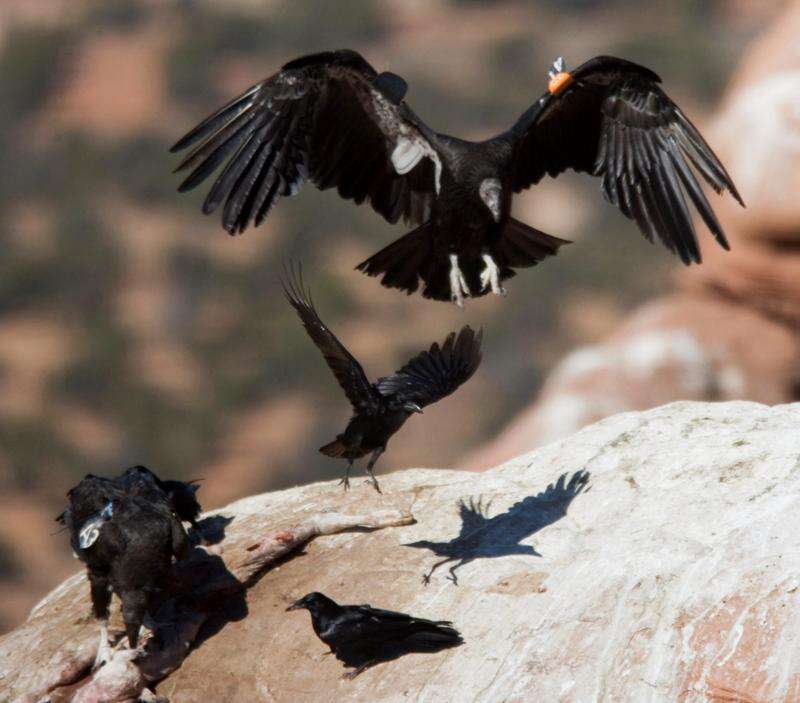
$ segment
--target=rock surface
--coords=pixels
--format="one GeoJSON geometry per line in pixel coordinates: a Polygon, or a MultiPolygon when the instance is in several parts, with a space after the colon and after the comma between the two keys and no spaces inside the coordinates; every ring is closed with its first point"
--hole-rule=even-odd
{"type": "MultiPolygon", "coordinates": [[[[610,417],[570,437],[486,473],[410,470],[382,477],[383,496],[360,484],[344,497],[334,483],[317,484],[240,500],[217,513],[231,519],[220,547],[224,555],[233,542],[256,542],[265,522],[274,530],[319,513],[414,514],[417,524],[321,537],[250,585],[237,611],[210,621],[182,665],[158,684],[157,693],[176,703],[203,701],[496,701],[787,702],[800,700],[800,540],[794,530],[800,494],[800,404],[772,407],[743,402],[712,404],[681,402],[644,412],[610,417]],[[289,602],[311,590],[320,590],[343,602],[363,602],[430,617],[452,619],[467,641],[462,647],[436,654],[413,654],[375,667],[352,681],[341,680],[343,669],[312,632],[307,612],[283,612],[289,602]],[[457,559],[435,570],[427,587],[421,577],[447,555],[457,559]],[[446,578],[452,565],[458,586],[446,578]]],[[[70,578],[36,609],[27,623],[0,640],[1,700],[23,695],[19,681],[57,677],[69,664],[69,652],[94,640],[95,628],[81,619],[90,610],[84,578],[70,578]]]]}

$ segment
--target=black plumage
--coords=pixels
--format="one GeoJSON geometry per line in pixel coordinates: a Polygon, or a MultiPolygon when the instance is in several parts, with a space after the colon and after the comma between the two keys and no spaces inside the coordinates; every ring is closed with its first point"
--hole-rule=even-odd
{"type": "Polygon", "coordinates": [[[104,660],[108,650],[106,625],[112,591],[120,598],[129,647],[137,647],[140,628],[146,615],[154,614],[168,593],[173,558],[181,559],[189,548],[188,537],[160,480],[145,467],[133,467],[117,478],[98,477],[90,474],[68,492],[68,508],[57,518],[68,530],[73,551],[87,566],[93,615],[101,621],[101,640],[97,661],[104,660]]]}
{"type": "Polygon", "coordinates": [[[349,486],[349,472],[354,460],[373,452],[366,468],[373,486],[380,492],[373,468],[391,436],[399,430],[412,413],[421,413],[423,408],[451,394],[474,374],[481,360],[482,330],[476,334],[468,325],[450,334],[442,345],[434,343],[428,351],[421,352],[392,375],[380,378],[374,383],[369,382],[362,367],[319,317],[299,272],[292,272],[284,283],[285,294],[299,316],[308,334],[321,352],[353,407],[353,414],[344,432],[319,450],[328,456],[345,458],[349,463],[342,482],[346,490],[349,486]]]}
{"type": "Polygon", "coordinates": [[[316,592],[308,594],[289,606],[287,610],[307,609],[310,613],[313,627],[316,634],[330,649],[333,654],[348,667],[354,670],[344,675],[348,678],[353,678],[377,663],[389,660],[410,652],[435,652],[462,644],[464,640],[450,621],[433,621],[397,612],[374,608],[369,605],[340,605],[321,593],[316,592]]]}
{"type": "Polygon", "coordinates": [[[660,77],[645,67],[614,57],[598,56],[567,74],[560,59],[555,64],[548,90],[508,131],[478,143],[431,131],[404,101],[408,85],[396,74],[379,73],[357,52],[344,50],[315,54],[287,63],[279,72],[253,87],[198,125],[173,147],[174,151],[193,148],[176,170],[192,169],[179,189],[192,189],[225,164],[204,202],[206,214],[223,205],[223,224],[230,233],[242,232],[251,221],[258,225],[280,197],[295,194],[305,179],[322,189],[336,187],[342,197],[370,205],[392,224],[402,218],[418,227],[359,265],[361,271],[382,278],[383,285],[414,293],[422,280],[424,297],[463,303],[464,297],[504,292],[501,281],[553,254],[564,242],[510,217],[513,194],[569,169],[598,176],[606,198],[637,224],[648,240],[658,239],[687,264],[702,260],[685,195],[689,198],[721,246],[728,247],[725,235],[698,183],[696,172],[718,192],[726,190],[742,202],[727,172],[697,130],[660,86],[660,77]]]}
{"type": "Polygon", "coordinates": [[[197,519],[202,511],[196,496],[199,487],[197,480],[186,482],[174,480],[162,480],[146,467],[138,465],[128,469],[120,478],[125,486],[129,486],[129,491],[148,490],[153,482],[166,497],[175,515],[182,521],[190,523],[194,529],[198,529],[197,519]]]}

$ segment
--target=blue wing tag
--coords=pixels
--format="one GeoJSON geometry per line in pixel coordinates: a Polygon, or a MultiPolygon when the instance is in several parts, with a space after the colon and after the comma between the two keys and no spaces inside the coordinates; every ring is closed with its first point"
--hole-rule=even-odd
{"type": "Polygon", "coordinates": [[[101,526],[113,517],[113,505],[110,500],[102,511],[92,518],[87,521],[82,527],[79,533],[79,548],[86,549],[94,544],[99,537],[101,526]]]}

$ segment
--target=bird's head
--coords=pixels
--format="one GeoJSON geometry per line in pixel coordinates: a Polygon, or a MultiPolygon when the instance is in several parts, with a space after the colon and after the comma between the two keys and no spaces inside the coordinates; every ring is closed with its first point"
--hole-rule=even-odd
{"type": "Polygon", "coordinates": [[[416,403],[412,402],[407,402],[403,404],[403,409],[408,413],[417,413],[422,414],[423,412],[422,408],[416,403]]]}
{"type": "Polygon", "coordinates": [[[498,178],[486,178],[481,181],[479,188],[479,194],[482,201],[490,211],[495,222],[499,222],[501,217],[501,201],[502,187],[498,178]]]}
{"type": "Polygon", "coordinates": [[[290,611],[302,609],[306,609],[313,613],[318,610],[333,602],[323,594],[318,592],[312,592],[307,594],[287,607],[285,611],[290,611]]]}

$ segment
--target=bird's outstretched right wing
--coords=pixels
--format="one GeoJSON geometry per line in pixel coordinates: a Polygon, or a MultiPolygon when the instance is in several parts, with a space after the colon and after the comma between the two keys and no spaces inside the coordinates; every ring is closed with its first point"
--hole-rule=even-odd
{"type": "Polygon", "coordinates": [[[292,268],[287,272],[283,282],[285,295],[298,314],[308,334],[321,352],[355,410],[375,407],[381,400],[366,376],[362,367],[318,316],[309,293],[305,288],[302,277],[302,271],[292,268]]]}
{"type": "Polygon", "coordinates": [[[435,342],[428,351],[422,352],[413,358],[393,375],[381,378],[376,383],[377,391],[384,397],[390,396],[400,402],[412,402],[422,407],[434,403],[452,393],[475,373],[481,361],[481,352],[482,330],[477,333],[468,326],[464,326],[458,334],[452,331],[441,346],[435,342]]]}
{"type": "Polygon", "coordinates": [[[743,206],[742,200],[725,168],[697,129],[661,87],[659,77],[648,69],[623,59],[601,56],[586,62],[570,73],[564,71],[561,59],[554,65],[548,92],[523,114],[507,134],[514,148],[513,186],[517,192],[539,182],[547,174],[554,177],[567,169],[588,173],[602,179],[603,194],[627,217],[635,221],[648,240],[658,239],[687,264],[702,260],[685,193],[721,246],[729,248],[724,233],[698,182],[695,171],[718,193],[726,190],[743,206]]]}
{"type": "Polygon", "coordinates": [[[407,86],[403,79],[392,73],[379,74],[357,51],[339,50],[304,56],[285,64],[279,72],[252,87],[200,123],[173,146],[173,152],[192,148],[176,170],[191,171],[178,190],[192,190],[225,163],[205,200],[202,211],[207,215],[223,205],[222,224],[231,235],[242,232],[251,222],[258,226],[280,197],[294,195],[307,179],[321,189],[336,187],[342,197],[361,203],[366,201],[391,224],[401,217],[418,225],[427,219],[438,188],[442,164],[429,139],[434,134],[417,118],[403,100],[407,86]]]}

